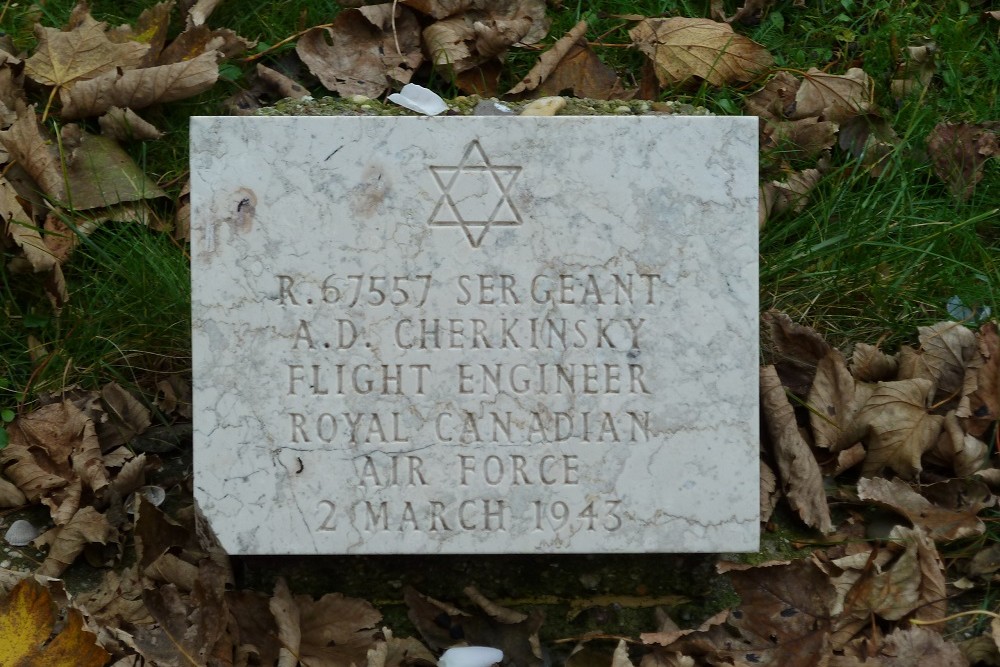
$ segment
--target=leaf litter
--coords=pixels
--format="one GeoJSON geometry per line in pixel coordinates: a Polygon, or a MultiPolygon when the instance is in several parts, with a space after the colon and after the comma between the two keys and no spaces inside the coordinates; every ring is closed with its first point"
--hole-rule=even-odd
{"type": "MultiPolygon", "coordinates": [[[[992,445],[1000,412],[1000,347],[994,322],[975,330],[953,321],[919,329],[919,348],[890,353],[859,341],[847,355],[782,313],[764,315],[771,342],[761,376],[764,441],[761,464],[761,519],[786,504],[818,537],[805,557],[757,564],[719,562],[717,570],[730,581],[742,601],[685,630],[660,609],[660,626],[635,637],[576,637],[572,664],[633,665],[963,665],[997,653],[996,632],[958,644],[940,633],[955,591],[989,585],[1000,570],[996,549],[985,545],[983,511],[995,506],[1000,479],[992,445]],[[875,508],[889,518],[883,531],[864,517],[875,508]]],[[[280,579],[269,592],[237,590],[228,557],[197,524],[188,479],[151,487],[163,461],[135,448],[152,426],[149,410],[136,397],[112,382],[97,392],[68,388],[7,425],[11,440],[0,452],[0,505],[41,505],[49,517],[32,543],[46,552],[34,575],[0,569],[0,626],[25,642],[5,645],[11,665],[25,657],[43,664],[247,665],[424,665],[451,647],[467,642],[502,649],[511,665],[544,665],[543,618],[536,610],[504,607],[470,586],[462,608],[407,587],[402,594],[420,638],[396,637],[372,603],[333,592],[318,597],[296,594],[280,579]],[[100,584],[69,599],[55,578],[81,559],[104,570],[100,584]],[[163,510],[150,501],[152,487],[168,499],[163,510]]],[[[65,30],[37,26],[38,44],[32,54],[0,54],[0,139],[8,166],[0,183],[4,247],[16,248],[27,271],[43,280],[57,306],[67,298],[60,267],[72,254],[75,239],[110,221],[129,219],[187,238],[187,187],[177,197],[176,213],[164,221],[148,205],[166,196],[118,144],[158,139],[160,132],[139,112],[208,90],[217,84],[219,62],[245,53],[254,44],[231,31],[206,24],[220,0],[200,0],[185,13],[182,33],[169,38],[175,3],[164,1],[144,11],[134,26],[107,27],[78,6],[65,30]],[[41,88],[33,101],[23,88],[25,77],[41,88]]],[[[769,3],[748,2],[729,17],[716,2],[710,19],[632,17],[631,44],[647,56],[654,81],[632,88],[599,59],[580,24],[540,54],[537,65],[507,94],[537,98],[568,93],[603,99],[627,99],[672,87],[742,83],[761,87],[746,100],[746,112],[759,116],[763,164],[761,224],[785,211],[800,210],[823,175],[835,147],[848,152],[877,178],[899,140],[874,101],[872,79],[861,69],[771,73],[772,55],[731,27],[758,21],[769,3]]],[[[549,27],[541,1],[406,0],[342,11],[332,23],[305,30],[295,41],[303,69],[258,67],[265,94],[304,98],[309,74],[332,93],[373,97],[393,92],[431,66],[450,73],[461,90],[495,94],[501,62],[511,49],[536,49],[549,27]]],[[[996,124],[940,124],[926,139],[934,171],[958,199],[970,197],[996,147],[996,124]]],[[[897,96],[914,94],[929,83],[937,47],[930,43],[909,47],[892,85],[897,96]]],[[[179,375],[159,380],[157,408],[170,419],[190,419],[190,389],[179,375]]]]}

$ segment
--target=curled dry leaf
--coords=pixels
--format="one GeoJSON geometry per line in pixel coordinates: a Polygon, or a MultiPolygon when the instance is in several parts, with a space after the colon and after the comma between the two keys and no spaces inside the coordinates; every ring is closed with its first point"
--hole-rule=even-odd
{"type": "Polygon", "coordinates": [[[745,98],[744,104],[749,114],[757,116],[768,122],[779,122],[789,118],[795,107],[795,96],[801,82],[791,74],[784,71],[778,71],[761,89],[745,98]]]}
{"type": "Polygon", "coordinates": [[[900,479],[888,480],[884,478],[861,478],[858,483],[858,495],[860,499],[873,501],[902,515],[914,525],[920,527],[933,541],[942,542],[980,535],[985,531],[985,524],[976,516],[983,505],[974,504],[962,510],[952,510],[935,505],[915,491],[907,483],[900,479]]]}
{"type": "Polygon", "coordinates": [[[262,64],[258,64],[256,68],[256,72],[260,80],[276,92],[279,97],[284,98],[300,99],[308,95],[308,90],[303,86],[289,77],[281,73],[262,64]]]}
{"type": "Polygon", "coordinates": [[[0,508],[6,508],[19,507],[27,503],[27,499],[23,492],[15,485],[2,477],[0,477],[0,508]]]}
{"type": "Polygon", "coordinates": [[[834,531],[829,512],[819,466],[809,447],[800,435],[793,410],[785,395],[785,391],[773,366],[765,366],[760,369],[761,403],[780,476],[783,490],[791,505],[805,524],[826,533],[834,531]]]}
{"type": "Polygon", "coordinates": [[[793,118],[819,117],[824,120],[841,123],[857,115],[868,112],[872,105],[872,82],[866,73],[858,68],[852,68],[844,75],[828,74],[812,67],[805,75],[796,93],[793,118]]]}
{"type": "Polygon", "coordinates": [[[190,25],[198,26],[204,24],[217,7],[221,4],[222,0],[197,0],[188,12],[188,21],[190,25]]]}
{"type": "Polygon", "coordinates": [[[935,62],[935,54],[939,50],[936,44],[931,41],[924,44],[906,47],[907,60],[899,68],[896,75],[890,85],[891,94],[897,98],[901,98],[926,88],[930,83],[936,69],[935,62]]]}
{"type": "Polygon", "coordinates": [[[38,272],[49,271],[55,266],[56,260],[46,246],[37,227],[23,208],[13,187],[7,180],[0,176],[0,217],[3,221],[3,232],[11,237],[16,245],[21,248],[33,271],[38,272]]]}
{"type": "Polygon", "coordinates": [[[682,84],[696,77],[718,86],[730,83],[751,81],[771,66],[774,60],[765,48],[742,35],[736,34],[728,24],[697,18],[674,17],[663,19],[643,19],[629,33],[634,45],[651,59],[658,81],[664,86],[682,84]]]}
{"type": "Polygon", "coordinates": [[[891,165],[888,159],[899,142],[899,138],[887,120],[875,113],[859,114],[841,124],[838,141],[840,147],[859,159],[862,165],[875,176],[881,176],[891,165]]]}
{"type": "Polygon", "coordinates": [[[60,96],[63,105],[62,118],[68,120],[103,114],[113,107],[144,108],[153,104],[164,103],[193,96],[211,88],[218,79],[217,52],[213,51],[183,62],[133,70],[114,70],[90,80],[80,82],[68,88],[61,89],[60,96]]]}
{"type": "Polygon", "coordinates": [[[343,96],[358,95],[377,97],[383,93],[395,82],[407,84],[423,59],[420,49],[420,29],[414,13],[405,7],[395,7],[387,4],[341,11],[330,27],[312,29],[300,38],[296,47],[296,52],[312,73],[319,78],[324,87],[343,96]]]}
{"type": "Polygon", "coordinates": [[[945,321],[926,327],[917,327],[922,350],[922,360],[926,365],[935,383],[935,391],[932,399],[937,401],[957,393],[962,387],[967,366],[978,353],[974,333],[960,323],[945,321]]]}
{"type": "Polygon", "coordinates": [[[45,560],[37,571],[38,574],[58,578],[83,550],[87,544],[95,543],[106,544],[115,537],[115,532],[105,516],[101,514],[91,505],[78,510],[65,525],[54,528],[40,538],[49,544],[49,551],[45,560]]]}
{"type": "Polygon", "coordinates": [[[967,429],[970,435],[981,436],[985,433],[992,423],[1000,419],[1000,337],[996,323],[990,322],[982,326],[977,334],[977,344],[982,363],[977,375],[977,386],[974,392],[970,395],[967,408],[967,429]]]}
{"type": "Polygon", "coordinates": [[[202,55],[216,51],[220,53],[222,58],[233,58],[243,53],[248,49],[253,47],[255,43],[240,36],[231,30],[222,28],[218,29],[210,29],[205,25],[189,27],[172,41],[162,52],[155,63],[160,66],[181,63],[202,55]]]}
{"type": "Polygon", "coordinates": [[[132,110],[127,108],[111,107],[105,114],[98,119],[102,134],[118,141],[153,140],[162,137],[162,133],[154,126],[140,117],[132,110]]]}
{"type": "Polygon", "coordinates": [[[799,158],[804,159],[814,159],[837,142],[838,124],[828,121],[822,121],[814,117],[797,120],[767,123],[762,133],[761,151],[778,151],[783,159],[799,158]]]}
{"type": "Polygon", "coordinates": [[[760,462],[760,518],[761,522],[768,522],[780,497],[778,489],[777,478],[773,470],[762,459],[760,462]]]}
{"type": "Polygon", "coordinates": [[[946,183],[952,194],[961,199],[968,199],[983,176],[983,166],[986,160],[1000,153],[1000,144],[997,134],[999,128],[997,123],[969,124],[965,123],[955,124],[939,123],[927,137],[927,148],[932,160],[935,171],[939,178],[946,183]]]}
{"type": "Polygon", "coordinates": [[[151,424],[150,411],[130,393],[114,382],[109,382],[103,386],[100,393],[102,405],[109,418],[99,426],[98,431],[102,450],[108,451],[129,442],[137,435],[145,431],[151,424]]]}
{"type": "Polygon", "coordinates": [[[935,444],[943,422],[943,417],[927,413],[927,402],[933,383],[922,378],[879,383],[860,414],[860,418],[869,426],[867,442],[868,452],[861,475],[869,477],[888,467],[904,478],[911,479],[922,469],[921,460],[923,454],[935,444]]]}
{"type": "Polygon", "coordinates": [[[788,173],[784,182],[775,180],[764,184],[761,189],[759,212],[759,227],[763,228],[767,220],[772,217],[788,211],[795,213],[801,212],[807,204],[809,194],[823,177],[820,169],[812,168],[788,173]]]}
{"type": "Polygon", "coordinates": [[[942,432],[932,453],[946,466],[951,466],[957,476],[964,477],[972,475],[983,467],[986,463],[989,452],[987,445],[976,437],[965,433],[954,410],[946,413],[942,432]]]}
{"type": "Polygon", "coordinates": [[[22,167],[50,198],[62,202],[67,200],[67,191],[63,177],[60,158],[56,143],[43,134],[36,119],[34,106],[18,109],[17,120],[6,130],[0,133],[0,141],[16,162],[22,167]]]}
{"type": "Polygon", "coordinates": [[[559,64],[579,40],[583,39],[588,27],[587,21],[580,21],[544,53],[540,56],[538,61],[521,81],[508,91],[508,96],[536,89],[544,81],[550,76],[559,64]]]}
{"type": "Polygon", "coordinates": [[[833,350],[818,363],[816,375],[807,400],[810,407],[810,422],[816,445],[837,452],[853,445],[861,440],[867,428],[865,424],[858,419],[858,415],[874,389],[871,385],[856,382],[848,370],[844,359],[839,351],[833,350]]]}
{"type": "Polygon", "coordinates": [[[818,364],[832,349],[819,333],[810,327],[795,323],[788,315],[776,310],[769,310],[762,316],[764,324],[769,333],[770,345],[770,356],[784,385],[797,395],[806,396],[812,383],[818,364]]]}

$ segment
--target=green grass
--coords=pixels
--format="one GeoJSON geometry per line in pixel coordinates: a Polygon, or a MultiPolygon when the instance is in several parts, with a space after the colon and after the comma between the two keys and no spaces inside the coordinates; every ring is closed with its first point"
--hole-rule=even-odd
{"type": "MultiPolygon", "coordinates": [[[[916,326],[947,317],[946,300],[956,295],[965,303],[1000,308],[1000,159],[987,163],[983,180],[969,201],[957,201],[934,175],[923,141],[938,122],[974,122],[995,119],[1000,81],[1000,46],[996,22],[988,23],[964,2],[912,3],[895,0],[817,0],[799,8],[786,0],[775,2],[756,25],[735,28],[769,48],[778,67],[799,73],[813,66],[835,74],[860,66],[873,78],[876,99],[900,139],[887,174],[874,178],[853,158],[835,148],[831,169],[801,213],[771,219],[761,236],[761,306],[779,308],[823,331],[835,344],[886,339],[890,347],[913,340],[916,326]],[[933,39],[939,48],[935,78],[924,94],[897,102],[888,88],[907,45],[933,39]]],[[[39,393],[76,383],[91,387],[113,379],[151,394],[160,374],[189,370],[189,277],[186,250],[164,235],[133,225],[114,224],[88,238],[65,269],[71,297],[61,315],[56,316],[36,280],[0,269],[3,317],[0,321],[0,409],[30,403],[39,393]],[[29,336],[43,345],[34,360],[29,353],[29,336]]],[[[627,44],[631,23],[620,15],[708,16],[709,2],[661,0],[564,1],[559,9],[549,9],[553,21],[546,47],[581,20],[587,20],[595,51],[631,86],[640,79],[644,57],[635,50],[613,46],[627,44]]],[[[126,147],[151,176],[175,198],[187,175],[189,116],[225,113],[225,98],[249,87],[254,64],[236,61],[227,65],[225,80],[198,97],[143,111],[142,115],[167,133],[165,138],[126,147]]],[[[221,4],[209,23],[230,28],[266,48],[308,26],[329,22],[339,9],[333,0],[311,3],[234,0],[221,4]]],[[[26,3],[8,4],[1,26],[20,50],[33,47],[32,22],[61,27],[73,6],[68,0],[51,0],[33,11],[26,3]]],[[[659,97],[702,105],[719,114],[741,113],[744,99],[762,82],[719,89],[705,85],[664,90],[659,97]]],[[[151,0],[95,1],[92,14],[113,25],[133,21],[151,0]]],[[[513,84],[534,64],[538,49],[513,49],[506,59],[502,83],[513,84]]],[[[761,158],[775,172],[814,166],[777,155],[761,158]]],[[[264,64],[288,63],[293,43],[266,56],[264,64]]],[[[445,94],[452,92],[443,74],[420,75],[445,94]]],[[[725,11],[731,15],[743,1],[726,1],[725,11]]],[[[306,81],[317,97],[326,93],[313,82],[306,81]]],[[[182,20],[174,18],[172,35],[182,30],[182,20]]],[[[9,248],[2,259],[5,266],[14,253],[9,248]]],[[[172,204],[164,204],[161,213],[171,215],[172,204]]]]}

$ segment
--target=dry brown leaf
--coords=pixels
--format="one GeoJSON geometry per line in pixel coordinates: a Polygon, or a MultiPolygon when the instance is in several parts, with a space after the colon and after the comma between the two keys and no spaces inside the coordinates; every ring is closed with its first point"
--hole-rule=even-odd
{"type": "Polygon", "coordinates": [[[302,595],[294,597],[299,610],[301,632],[300,659],[308,667],[349,667],[353,664],[362,664],[365,660],[368,649],[373,645],[375,629],[383,616],[367,601],[347,597],[334,592],[314,601],[310,596],[302,595]]]}
{"type": "Polygon", "coordinates": [[[153,140],[162,137],[162,133],[154,126],[143,119],[130,109],[116,107],[112,107],[98,119],[102,134],[118,141],[153,140]]]}
{"type": "Polygon", "coordinates": [[[652,60],[659,83],[664,86],[682,84],[696,76],[718,86],[730,83],[751,81],[771,66],[774,60],[765,48],[744,36],[734,33],[729,25],[707,19],[674,17],[663,19],[643,19],[629,33],[634,45],[652,60]]]}
{"type": "Polygon", "coordinates": [[[981,535],[985,530],[985,524],[976,516],[981,506],[973,505],[963,510],[953,510],[935,505],[914,490],[906,483],[900,479],[888,480],[884,478],[861,478],[858,483],[858,495],[860,499],[872,501],[893,510],[905,517],[915,526],[922,528],[930,538],[937,542],[946,542],[965,537],[981,535]]]}
{"type": "MultiPolygon", "coordinates": [[[[921,528],[909,529],[897,526],[890,537],[903,543],[908,550],[913,549],[917,556],[920,582],[918,602],[913,614],[914,619],[926,622],[936,622],[942,620],[947,614],[947,595],[944,566],[933,541],[921,528]]],[[[943,631],[945,627],[938,626],[943,631]]]]}
{"type": "Polygon", "coordinates": [[[143,600],[150,613],[156,621],[156,625],[135,627],[133,638],[136,649],[147,661],[162,667],[188,667],[207,664],[219,665],[232,664],[232,641],[226,632],[229,616],[224,596],[226,580],[221,568],[206,560],[200,564],[198,579],[190,596],[186,598],[180,594],[176,587],[168,584],[144,591],[143,600]],[[209,656],[214,656],[210,663],[209,656]]]}
{"type": "Polygon", "coordinates": [[[142,584],[134,566],[121,571],[109,570],[105,572],[99,585],[85,588],[74,595],[73,604],[78,608],[86,611],[87,615],[97,620],[102,631],[110,627],[117,628],[124,624],[150,624],[153,620],[141,599],[142,593],[142,584]]]}
{"type": "Polygon", "coordinates": [[[922,359],[928,368],[935,383],[935,389],[933,400],[938,401],[957,394],[962,387],[967,366],[978,353],[975,334],[960,323],[945,321],[926,327],[917,327],[922,349],[922,359]]]}
{"type": "Polygon", "coordinates": [[[503,64],[497,59],[491,59],[478,66],[455,75],[455,85],[466,94],[475,94],[484,98],[497,97],[499,93],[499,83],[500,77],[503,73],[503,64]]]}
{"type": "Polygon", "coordinates": [[[818,364],[832,349],[822,336],[810,327],[794,323],[788,315],[776,310],[769,310],[762,316],[764,324],[769,333],[770,348],[769,355],[778,372],[783,384],[796,394],[805,397],[808,393],[818,364]]]}
{"type": "Polygon", "coordinates": [[[839,351],[833,350],[818,363],[816,375],[807,399],[810,409],[810,423],[816,445],[837,452],[853,445],[861,440],[865,433],[867,426],[857,418],[874,389],[871,385],[856,382],[848,370],[844,359],[839,351]]]}
{"type": "Polygon", "coordinates": [[[777,478],[773,470],[762,459],[760,462],[760,522],[768,522],[777,504],[779,497],[777,478]]]}
{"type": "Polygon", "coordinates": [[[898,368],[898,362],[894,356],[887,355],[875,346],[857,342],[853,350],[851,365],[851,372],[858,381],[869,382],[886,381],[894,379],[898,368]]]}
{"type": "Polygon", "coordinates": [[[535,44],[544,38],[548,31],[550,20],[547,15],[545,0],[401,0],[400,4],[406,5],[420,12],[439,20],[465,13],[471,22],[508,22],[529,19],[531,24],[529,31],[521,39],[519,43],[525,45],[535,44]]]}
{"type": "Polygon", "coordinates": [[[474,586],[467,586],[462,590],[473,602],[489,615],[493,618],[502,623],[515,624],[527,620],[528,614],[501,606],[490,600],[485,596],[474,586]]]}
{"type": "Polygon", "coordinates": [[[273,596],[269,602],[269,607],[277,625],[279,642],[281,647],[279,651],[278,667],[297,667],[299,660],[301,642],[300,611],[284,579],[280,576],[276,583],[273,596]]]}
{"type": "Polygon", "coordinates": [[[25,72],[28,77],[41,84],[61,87],[79,80],[90,79],[116,68],[129,68],[138,66],[149,47],[133,42],[114,44],[104,33],[103,24],[91,20],[70,31],[66,31],[35,25],[35,32],[38,42],[35,52],[25,63],[25,72]]]}
{"type": "Polygon", "coordinates": [[[106,544],[115,537],[115,532],[105,516],[101,514],[92,506],[86,506],[77,511],[65,525],[54,528],[44,535],[49,546],[49,551],[45,560],[37,570],[37,574],[58,578],[83,550],[86,545],[92,543],[106,544]]]}
{"type": "Polygon", "coordinates": [[[242,54],[248,49],[253,47],[255,42],[246,39],[229,29],[211,29],[204,25],[189,27],[166,46],[154,63],[161,66],[185,62],[201,55],[217,51],[225,58],[232,58],[242,54]]]}
{"type": "Polygon", "coordinates": [[[576,44],[579,40],[583,39],[587,31],[588,25],[586,21],[580,21],[541,55],[536,63],[522,80],[507,92],[508,96],[535,89],[552,74],[556,67],[576,44]]]}
{"type": "Polygon", "coordinates": [[[965,477],[972,475],[985,466],[989,453],[989,448],[984,442],[969,434],[965,433],[953,409],[946,414],[942,432],[938,440],[933,452],[943,465],[952,467],[956,476],[965,477]]]}
{"type": "MultiPolygon", "coordinates": [[[[827,575],[810,560],[803,559],[785,563],[775,563],[731,571],[728,575],[742,603],[729,614],[728,624],[738,632],[737,638],[717,630],[714,638],[707,632],[707,638],[720,657],[732,662],[716,664],[763,665],[787,667],[820,667],[825,664],[829,646],[831,610],[836,598],[836,593],[827,575]]],[[[681,640],[674,649],[694,655],[694,651],[684,649],[698,646],[699,636],[695,634],[681,640]]]]}
{"type": "Polygon", "coordinates": [[[550,96],[570,94],[576,97],[608,100],[617,99],[632,99],[636,93],[636,89],[627,89],[613,69],[604,63],[590,47],[578,44],[573,46],[551,74],[537,89],[538,96],[550,96]]]}
{"type": "Polygon", "coordinates": [[[286,98],[299,99],[308,95],[308,90],[303,86],[289,77],[277,71],[267,67],[262,64],[258,64],[256,68],[256,72],[259,78],[282,98],[286,98]]]}
{"type": "Polygon", "coordinates": [[[151,424],[151,418],[149,410],[132,395],[115,382],[109,382],[101,390],[101,396],[102,404],[108,416],[108,420],[99,425],[98,434],[103,451],[108,451],[129,442],[137,435],[145,431],[151,424]]]}
{"type": "Polygon", "coordinates": [[[0,141],[16,162],[27,171],[31,177],[49,197],[59,202],[66,201],[66,191],[59,154],[55,141],[51,140],[40,128],[36,119],[34,106],[18,109],[18,120],[7,130],[0,132],[0,141]]]}
{"type": "MultiPolygon", "coordinates": [[[[101,208],[101,213],[113,218],[113,207],[117,205],[165,196],[164,192],[145,174],[125,151],[113,139],[83,132],[75,124],[62,127],[62,142],[65,155],[63,173],[65,182],[68,186],[67,202],[75,211],[94,211],[101,208]]],[[[78,220],[78,231],[85,233],[98,226],[99,220],[95,218],[90,228],[78,220]]]]}
{"type": "Polygon", "coordinates": [[[861,164],[875,176],[881,176],[891,165],[889,158],[899,143],[899,138],[886,119],[874,113],[867,113],[850,118],[841,124],[838,142],[840,147],[859,159],[861,164]]]}
{"type": "Polygon", "coordinates": [[[878,654],[882,667],[968,667],[968,662],[956,645],[943,639],[939,633],[925,627],[916,626],[905,628],[898,628],[887,636],[878,654]]]}
{"type": "Polygon", "coordinates": [[[0,176],[0,218],[3,222],[3,232],[11,237],[16,245],[21,248],[33,271],[40,272],[52,270],[56,263],[56,259],[47,247],[37,227],[23,208],[13,187],[7,180],[0,176]]]}
{"type": "Polygon", "coordinates": [[[927,148],[932,160],[935,171],[939,178],[946,183],[952,194],[961,199],[967,199],[972,195],[983,176],[983,165],[986,160],[1000,153],[1000,142],[997,137],[998,125],[993,123],[969,124],[965,123],[955,124],[939,123],[927,137],[927,148]]]}
{"type": "Polygon", "coordinates": [[[851,468],[861,463],[866,458],[866,452],[863,445],[859,442],[847,449],[843,450],[838,453],[834,468],[830,476],[836,477],[851,468]]]}
{"type": "MultiPolygon", "coordinates": [[[[178,196],[174,226],[173,235],[176,240],[190,242],[190,179],[188,179],[178,196]]],[[[173,395],[174,401],[172,405],[177,406],[178,414],[190,418],[190,390],[188,390],[187,402],[175,400],[180,396],[180,392],[174,391],[173,395]]],[[[171,400],[166,396],[166,391],[158,385],[158,389],[164,393],[164,401],[171,400]]]]}
{"type": "Polygon", "coordinates": [[[808,202],[808,196],[822,178],[822,172],[814,167],[800,171],[793,171],[787,174],[784,182],[775,180],[764,184],[761,188],[759,211],[759,227],[763,228],[766,222],[770,218],[788,211],[795,213],[801,212],[808,202]]]}
{"type": "Polygon", "coordinates": [[[312,73],[319,78],[324,87],[343,96],[358,95],[377,97],[385,92],[394,82],[407,84],[423,59],[420,49],[420,29],[414,13],[405,7],[396,7],[394,16],[392,4],[340,11],[329,28],[314,28],[300,38],[296,47],[296,52],[312,73]]]}
{"type": "Polygon", "coordinates": [[[218,79],[217,52],[213,51],[179,63],[126,71],[115,70],[86,81],[82,81],[60,91],[60,96],[63,105],[62,116],[65,120],[101,115],[113,107],[124,107],[139,109],[155,104],[168,102],[193,96],[212,87],[218,79]]]}
{"type": "Polygon", "coordinates": [[[757,116],[772,123],[786,120],[794,110],[795,96],[800,85],[799,80],[789,73],[784,71],[778,71],[760,90],[745,98],[744,104],[748,114],[757,116]]]}
{"type": "Polygon", "coordinates": [[[731,17],[726,17],[722,0],[712,0],[711,5],[711,14],[714,19],[725,21],[728,23],[738,22],[747,25],[758,25],[765,11],[771,4],[772,0],[747,0],[731,17]]]}
{"type": "Polygon", "coordinates": [[[19,488],[15,485],[2,477],[0,477],[0,508],[6,508],[19,507],[27,503],[27,498],[19,488]]]}
{"type": "Polygon", "coordinates": [[[828,121],[823,121],[813,117],[798,120],[773,122],[765,124],[760,147],[762,151],[776,151],[784,160],[797,159],[814,159],[837,143],[838,124],[828,121]]]}
{"type": "Polygon", "coordinates": [[[532,20],[527,17],[516,17],[509,19],[491,19],[479,12],[463,14],[435,22],[425,28],[422,34],[425,48],[432,63],[454,75],[470,70],[496,58],[514,44],[524,39],[532,27],[532,20]]]}
{"type": "Polygon", "coordinates": [[[860,419],[869,425],[867,441],[868,453],[862,471],[863,476],[870,477],[888,467],[904,478],[911,479],[922,470],[921,460],[923,453],[934,445],[942,427],[943,417],[927,414],[927,405],[932,383],[924,378],[879,383],[860,414],[860,419]]]}
{"type": "Polygon", "coordinates": [[[924,89],[929,85],[936,69],[935,60],[935,54],[939,49],[934,42],[930,41],[924,44],[906,47],[907,61],[899,66],[895,77],[890,84],[890,91],[894,97],[901,98],[924,89]]]}
{"type": "Polygon", "coordinates": [[[795,112],[791,114],[793,118],[817,117],[840,124],[857,115],[867,113],[872,105],[872,82],[866,73],[858,68],[852,68],[844,75],[828,74],[812,67],[805,75],[795,96],[795,112]]]}
{"type": "Polygon", "coordinates": [[[158,58],[164,47],[170,23],[170,16],[175,4],[174,0],[166,0],[144,10],[137,19],[134,25],[124,24],[107,31],[106,35],[110,41],[116,43],[137,42],[148,45],[148,49],[137,66],[146,67],[156,64],[158,58]]]}
{"type": "Polygon", "coordinates": [[[761,404],[779,471],[783,490],[790,504],[805,524],[827,534],[835,529],[831,522],[826,496],[818,463],[798,430],[793,409],[787,399],[784,388],[773,365],[760,368],[761,404]]]}
{"type": "Polygon", "coordinates": [[[982,362],[977,374],[977,387],[969,398],[967,409],[967,430],[969,434],[978,437],[983,435],[992,423],[1000,419],[1000,337],[996,323],[990,322],[983,325],[977,334],[977,346],[982,362]]]}

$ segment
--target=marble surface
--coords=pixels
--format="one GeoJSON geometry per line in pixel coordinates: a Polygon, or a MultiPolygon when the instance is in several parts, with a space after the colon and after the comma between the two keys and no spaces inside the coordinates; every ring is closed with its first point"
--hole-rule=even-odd
{"type": "Polygon", "coordinates": [[[191,120],[195,497],[225,546],[232,554],[686,552],[756,550],[758,543],[758,298],[756,118],[648,116],[524,118],[206,117],[191,120]]]}

